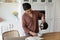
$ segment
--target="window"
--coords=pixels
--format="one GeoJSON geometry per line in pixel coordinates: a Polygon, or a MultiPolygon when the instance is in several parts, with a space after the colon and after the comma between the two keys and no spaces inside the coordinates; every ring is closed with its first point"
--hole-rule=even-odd
{"type": "Polygon", "coordinates": [[[48,0],[48,2],[52,2],[52,0],[48,0]]]}
{"type": "Polygon", "coordinates": [[[45,0],[41,0],[41,2],[45,2],[45,0]]]}
{"type": "Polygon", "coordinates": [[[37,2],[37,0],[33,0],[33,2],[37,2]]]}
{"type": "Polygon", "coordinates": [[[23,0],[26,1],[30,1],[28,0],[23,0]]]}

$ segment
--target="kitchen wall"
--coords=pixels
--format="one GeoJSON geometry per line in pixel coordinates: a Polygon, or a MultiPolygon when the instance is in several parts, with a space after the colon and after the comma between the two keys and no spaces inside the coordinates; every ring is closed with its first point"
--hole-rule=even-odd
{"type": "MultiPolygon", "coordinates": [[[[3,3],[3,4],[2,3],[0,7],[1,9],[0,9],[1,11],[0,11],[0,17],[2,17],[4,19],[4,21],[0,23],[1,24],[2,24],[1,27],[4,26],[3,28],[7,28],[6,26],[10,24],[14,24],[15,23],[16,24],[16,22],[15,21],[17,21],[17,18],[12,13],[13,11],[18,11],[18,8],[16,4],[7,4],[7,3],[3,3]],[[16,20],[14,21],[14,20],[16,20]]],[[[2,31],[7,31],[7,29],[2,31]]],[[[8,26],[9,27],[9,26],[8,26]]]]}
{"type": "Polygon", "coordinates": [[[21,5],[18,3],[2,3],[4,4],[0,4],[0,17],[4,18],[4,21],[0,23],[0,27],[3,27],[1,28],[2,30],[0,30],[0,34],[1,32],[2,31],[2,33],[7,31],[14,30],[18,30],[20,34],[20,36],[24,35],[24,33],[22,32],[24,32],[22,28],[22,16],[21,9],[21,5]],[[19,15],[18,14],[19,17],[18,18],[16,17],[12,14],[14,11],[17,11],[19,15]],[[9,24],[13,24],[14,25],[12,29],[9,25],[9,24]]]}

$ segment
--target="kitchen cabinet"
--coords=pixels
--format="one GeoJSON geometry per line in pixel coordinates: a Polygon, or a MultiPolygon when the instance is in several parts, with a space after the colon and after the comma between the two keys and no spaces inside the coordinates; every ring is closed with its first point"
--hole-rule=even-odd
{"type": "Polygon", "coordinates": [[[60,0],[55,0],[55,6],[56,4],[55,11],[55,24],[54,31],[56,32],[60,32],[60,0]]]}
{"type": "Polygon", "coordinates": [[[52,3],[52,0],[22,0],[22,2],[26,3],[24,2],[31,3],[35,3],[33,2],[37,3],[39,2],[40,3],[45,3],[49,2],[52,3]]]}

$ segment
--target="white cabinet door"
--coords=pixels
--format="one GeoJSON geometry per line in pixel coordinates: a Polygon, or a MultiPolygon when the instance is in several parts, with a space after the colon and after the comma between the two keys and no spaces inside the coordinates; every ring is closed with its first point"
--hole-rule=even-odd
{"type": "Polygon", "coordinates": [[[46,7],[46,20],[48,24],[48,30],[46,31],[51,32],[53,32],[54,22],[54,13],[53,8],[54,10],[52,3],[50,6],[49,3],[46,7]]]}
{"type": "Polygon", "coordinates": [[[56,8],[55,13],[56,11],[55,16],[55,27],[54,31],[56,32],[60,32],[60,0],[55,0],[56,2],[55,1],[56,8]]]}

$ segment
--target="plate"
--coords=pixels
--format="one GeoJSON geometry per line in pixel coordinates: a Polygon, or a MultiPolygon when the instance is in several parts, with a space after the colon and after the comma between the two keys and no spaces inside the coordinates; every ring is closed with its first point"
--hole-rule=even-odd
{"type": "Polygon", "coordinates": [[[41,40],[44,39],[37,36],[35,37],[28,37],[24,40],[41,40]]]}

